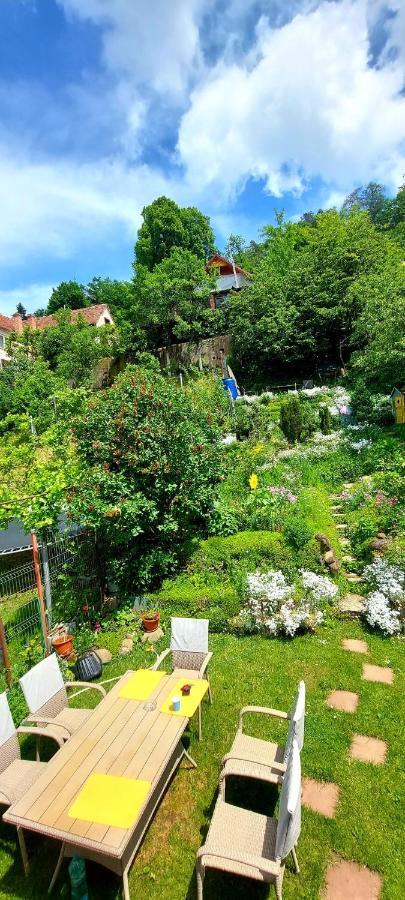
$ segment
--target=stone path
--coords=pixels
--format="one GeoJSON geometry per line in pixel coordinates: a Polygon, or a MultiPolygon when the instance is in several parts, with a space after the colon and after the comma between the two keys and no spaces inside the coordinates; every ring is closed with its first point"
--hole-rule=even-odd
{"type": "MultiPolygon", "coordinates": [[[[341,859],[336,857],[327,869],[324,889],[321,895],[324,900],[380,900],[382,889],[382,880],[380,875],[354,862],[341,859]]],[[[309,778],[303,778],[302,804],[319,815],[334,819],[339,801],[340,790],[339,785],[332,783],[321,783],[309,778]]],[[[388,750],[387,743],[383,739],[360,734],[353,733],[348,751],[350,759],[358,763],[379,766],[386,764],[388,750]]],[[[358,693],[348,690],[332,690],[325,701],[328,708],[352,715],[356,713],[361,698],[358,693]]],[[[348,527],[337,495],[330,495],[333,502],[331,509],[335,519],[339,520],[336,524],[339,534],[341,545],[348,549],[342,560],[344,565],[355,563],[355,559],[351,552],[350,540],[344,535],[348,527]]],[[[361,675],[362,681],[392,685],[395,677],[391,668],[363,662],[361,675]]],[[[340,601],[339,606],[341,612],[352,616],[360,616],[364,610],[364,599],[363,595],[348,592],[340,601]]],[[[346,638],[342,640],[342,650],[353,654],[368,655],[370,651],[366,640],[346,638]]],[[[346,577],[349,584],[360,584],[364,580],[356,572],[348,571],[346,577]]],[[[344,487],[349,490],[354,484],[346,483],[344,487]]]]}
{"type": "Polygon", "coordinates": [[[353,862],[350,862],[337,858],[328,868],[326,879],[326,886],[323,895],[324,900],[379,900],[382,889],[382,880],[379,874],[371,871],[353,862]]]}

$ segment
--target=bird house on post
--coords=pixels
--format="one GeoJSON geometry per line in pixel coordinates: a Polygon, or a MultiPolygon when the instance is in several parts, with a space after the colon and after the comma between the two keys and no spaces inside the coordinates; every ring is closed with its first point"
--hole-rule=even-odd
{"type": "Polygon", "coordinates": [[[393,413],[395,418],[396,424],[405,424],[405,387],[400,388],[394,387],[390,395],[392,401],[393,413]]]}

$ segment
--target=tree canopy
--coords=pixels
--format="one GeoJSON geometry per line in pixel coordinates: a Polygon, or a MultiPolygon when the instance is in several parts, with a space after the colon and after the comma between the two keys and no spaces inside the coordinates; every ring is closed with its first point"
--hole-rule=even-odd
{"type": "Polygon", "coordinates": [[[162,195],[142,210],[143,222],[139,230],[135,248],[135,267],[140,266],[144,267],[149,271],[153,271],[154,267],[170,256],[172,249],[177,248],[189,251],[199,259],[205,261],[214,251],[214,236],[209,219],[195,207],[180,207],[172,200],[162,195]]]}

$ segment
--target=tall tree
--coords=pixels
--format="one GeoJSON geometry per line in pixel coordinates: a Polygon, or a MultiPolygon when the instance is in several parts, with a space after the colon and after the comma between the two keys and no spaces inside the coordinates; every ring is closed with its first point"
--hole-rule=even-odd
{"type": "Polygon", "coordinates": [[[137,317],[139,323],[147,332],[151,346],[167,345],[179,340],[193,340],[204,334],[204,325],[213,315],[209,308],[208,299],[215,280],[214,272],[207,274],[203,262],[190,251],[175,247],[167,258],[163,259],[151,272],[145,267],[139,269],[136,284],[137,317]]]}
{"type": "Polygon", "coordinates": [[[200,259],[206,260],[213,251],[214,247],[214,236],[208,217],[203,215],[196,207],[181,208],[172,200],[163,196],[158,198],[151,204],[143,209],[142,213],[144,221],[139,230],[135,248],[135,267],[142,266],[151,271],[161,262],[170,255],[172,248],[176,247],[190,251],[200,259]]]}
{"type": "Polygon", "coordinates": [[[90,305],[85,292],[85,288],[75,280],[65,282],[61,282],[57,287],[53,289],[48,305],[47,310],[49,314],[54,314],[57,310],[65,308],[70,309],[80,309],[90,305]]]}
{"type": "Polygon", "coordinates": [[[371,182],[363,187],[356,188],[345,200],[342,208],[344,213],[349,213],[355,209],[367,211],[372,222],[375,223],[385,206],[387,200],[383,186],[375,182],[371,182]]]}
{"type": "Polygon", "coordinates": [[[27,313],[26,309],[23,304],[20,301],[16,306],[16,312],[20,315],[22,319],[26,319],[27,313]]]}

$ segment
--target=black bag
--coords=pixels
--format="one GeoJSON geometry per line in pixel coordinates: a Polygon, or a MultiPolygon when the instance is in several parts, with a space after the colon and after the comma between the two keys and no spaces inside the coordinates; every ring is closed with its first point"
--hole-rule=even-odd
{"type": "Polygon", "coordinates": [[[98,656],[95,652],[90,650],[77,659],[75,666],[75,675],[78,681],[91,681],[99,677],[102,673],[102,663],[98,656]]]}

